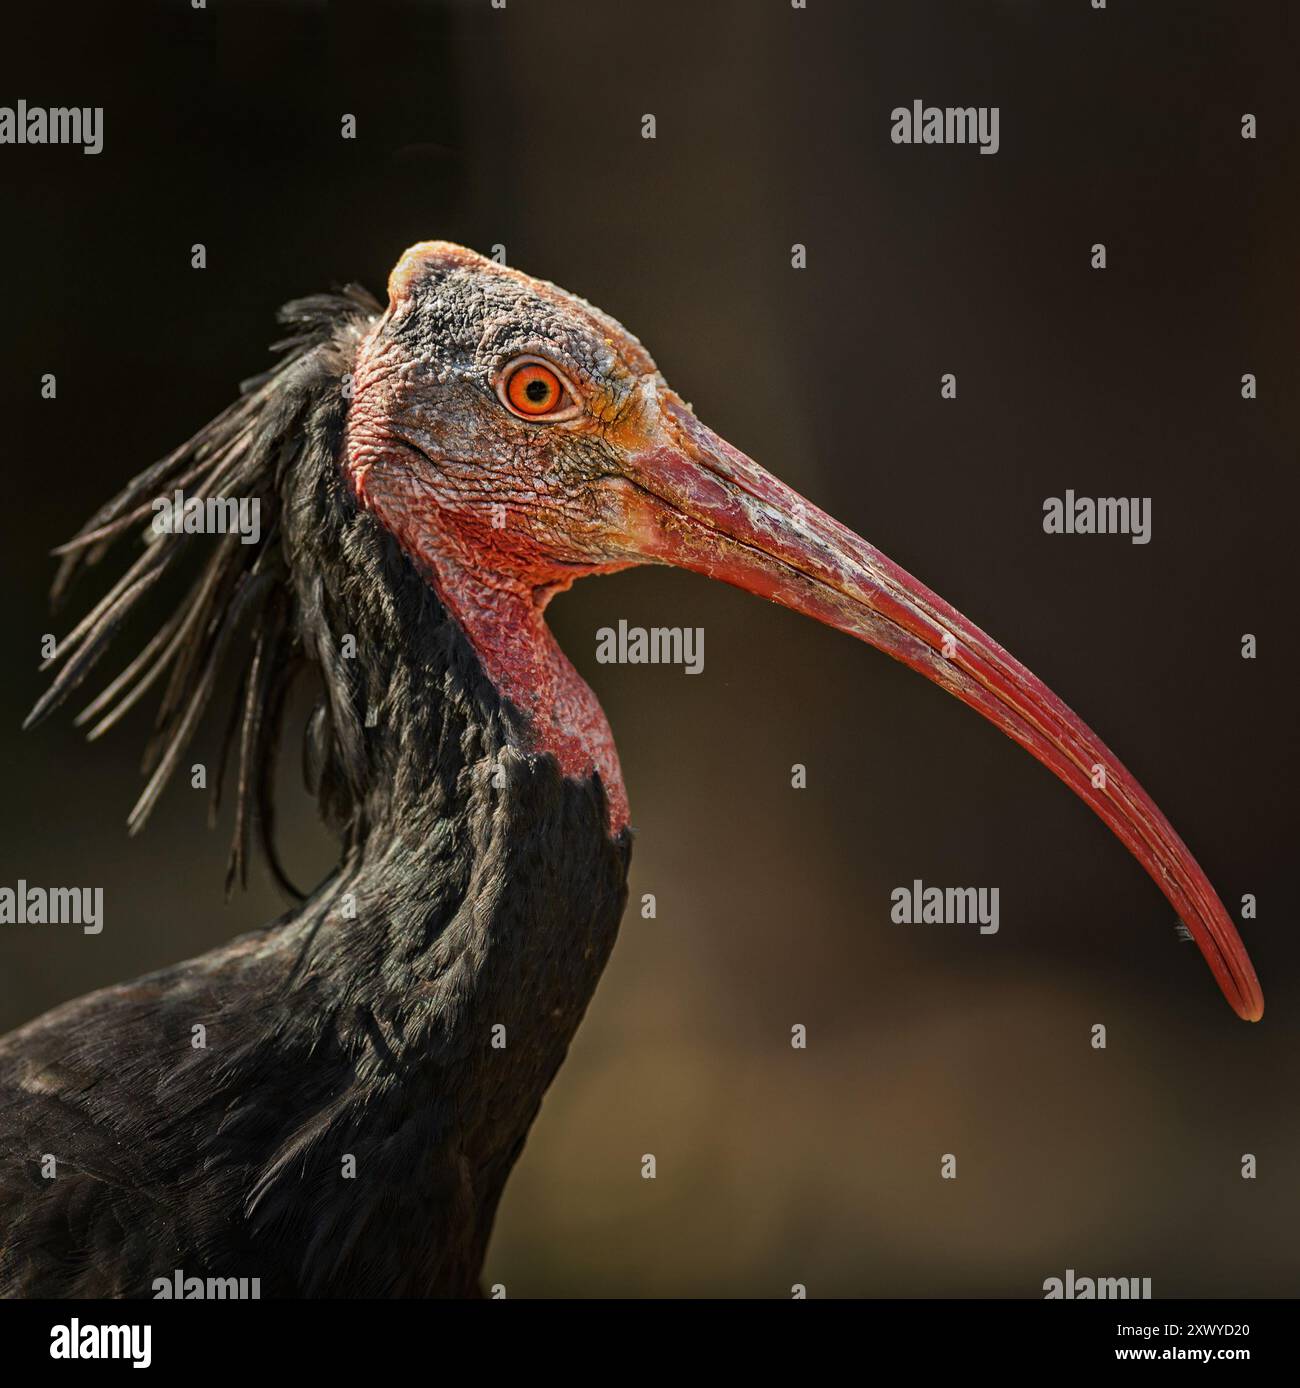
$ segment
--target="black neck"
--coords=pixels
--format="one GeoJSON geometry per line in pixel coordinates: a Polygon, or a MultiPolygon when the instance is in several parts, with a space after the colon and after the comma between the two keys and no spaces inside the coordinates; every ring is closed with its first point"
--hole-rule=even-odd
{"type": "Polygon", "coordinates": [[[418,1183],[410,1218],[434,1223],[423,1246],[439,1261],[416,1277],[419,1287],[447,1290],[476,1275],[501,1187],[595,989],[613,944],[626,895],[629,836],[610,840],[600,784],[563,778],[551,757],[523,755],[511,745],[510,718],[459,629],[385,531],[328,481],[323,490],[329,513],[296,539],[301,640],[320,662],[324,684],[320,797],[344,839],[341,867],[281,932],[295,1012],[355,1073],[353,1143],[375,1164],[409,1131],[431,1183],[418,1183]],[[347,572],[319,568],[343,553],[347,572]]]}

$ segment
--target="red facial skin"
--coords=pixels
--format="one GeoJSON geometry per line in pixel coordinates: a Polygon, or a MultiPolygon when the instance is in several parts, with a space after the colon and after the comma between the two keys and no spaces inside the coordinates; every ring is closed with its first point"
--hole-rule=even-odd
{"type": "MultiPolygon", "coordinates": [[[[419,311],[419,295],[429,293],[429,274],[485,269],[496,277],[512,277],[558,311],[579,316],[583,329],[605,336],[617,330],[619,368],[628,381],[655,368],[639,345],[614,324],[555,288],[495,265],[462,248],[435,241],[408,250],[389,279],[390,309],[363,346],[355,369],[343,465],[359,503],[377,514],[409,555],[419,563],[441,601],[464,630],[491,682],[521,712],[520,751],[554,754],[564,774],[578,778],[599,774],[606,795],[610,832],[619,833],[629,822],[629,803],[612,734],[598,700],[558,646],[543,617],[549,599],[583,576],[617,571],[639,561],[600,554],[602,526],[587,524],[582,546],[564,531],[574,509],[562,495],[544,512],[527,504],[548,469],[544,455],[533,464],[509,457],[492,474],[448,453],[412,420],[414,387],[388,328],[390,319],[419,311]],[[508,512],[508,524],[494,525],[493,504],[499,502],[508,512]]],[[[584,431],[607,433],[607,423],[596,410],[565,426],[525,421],[524,437],[545,447],[548,429],[565,427],[567,440],[580,440],[584,431]]],[[[519,427],[503,405],[493,402],[490,416],[476,425],[480,439],[519,427]]],[[[501,389],[510,372],[499,370],[488,384],[501,389]]],[[[582,404],[597,405],[589,391],[582,404]]]]}
{"type": "MultiPolygon", "coordinates": [[[[1028,750],[1092,807],[1142,864],[1191,932],[1229,1002],[1243,1019],[1258,1020],[1264,1008],[1257,978],[1236,930],[1199,866],[1158,808],[1109,749],[1065,704],[985,633],[871,546],[706,429],[664,382],[637,341],[579,299],[445,243],[425,243],[406,253],[390,281],[390,308],[361,351],[343,464],[361,504],[375,511],[420,566],[473,645],[489,677],[523,714],[522,751],[553,753],[567,776],[599,774],[608,795],[610,832],[628,823],[628,803],[609,726],[594,696],[559,649],[544,622],[545,603],[579,577],[652,561],[687,568],[752,591],[873,644],[955,695],[1028,750]],[[490,466],[450,460],[474,445],[431,442],[427,399],[447,377],[413,381],[391,339],[403,319],[440,292],[447,273],[478,276],[496,292],[504,282],[538,313],[566,314],[575,340],[589,332],[601,368],[579,383],[562,371],[584,408],[577,420],[522,434],[490,466]],[[489,523],[490,502],[514,494],[519,522],[500,530],[489,523]]],[[[518,428],[505,420],[471,429],[485,455],[499,428],[518,428]]]]}

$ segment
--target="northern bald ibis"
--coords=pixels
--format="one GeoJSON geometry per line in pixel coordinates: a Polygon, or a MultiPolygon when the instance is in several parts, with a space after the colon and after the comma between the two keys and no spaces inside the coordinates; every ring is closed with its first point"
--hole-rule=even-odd
{"type": "Polygon", "coordinates": [[[77,686],[141,598],[197,550],[199,575],[158,633],[81,716],[96,736],[164,679],[147,785],[129,821],[138,829],[179,763],[223,665],[248,645],[227,744],[238,768],[231,875],[243,876],[255,836],[275,868],[270,780],[287,690],[299,672],[315,669],[321,694],[306,728],[306,778],[341,845],[338,868],[288,915],[203,956],[62,1006],[0,1041],[0,1291],[32,1295],[148,1295],[153,1278],[258,1276],[265,1295],[473,1295],[501,1191],[607,961],[625,902],[630,843],[628,799],[606,717],[547,629],[546,603],[578,578],[648,562],[680,565],[772,599],[879,647],[968,703],[1049,767],[1108,824],[1168,896],[1240,1017],[1262,1014],[1257,978],[1228,915],[1171,825],[1109,750],[1034,676],[942,599],[704,427],[664,380],[636,338],[581,299],[452,244],[432,241],[406,251],[391,275],[386,309],[357,289],[288,304],[281,360],[195,437],[129,484],[64,548],[55,593],[118,538],[144,528],[148,542],[122,577],[58,647],[59,672],[31,715],[39,718],[77,686]],[[258,499],[263,519],[258,544],[149,526],[158,496],[258,499]],[[57,1178],[42,1179],[42,1154],[57,1157],[57,1178]]]}

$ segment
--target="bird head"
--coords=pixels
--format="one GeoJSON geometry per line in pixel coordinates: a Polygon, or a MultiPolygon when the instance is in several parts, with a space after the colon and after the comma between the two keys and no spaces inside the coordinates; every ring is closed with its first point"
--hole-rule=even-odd
{"type": "Polygon", "coordinates": [[[358,351],[341,464],[359,503],[375,512],[427,575],[504,695],[520,710],[534,748],[553,752],[570,775],[600,773],[610,797],[611,829],[626,821],[627,809],[612,742],[596,701],[555,647],[541,615],[551,596],[580,577],[649,562],[684,567],[761,595],[870,643],[949,691],[1018,742],[1081,797],[1125,844],[1173,904],[1238,1015],[1253,1020],[1263,1014],[1260,987],[1236,930],[1201,869],[1160,810],[1105,744],[1050,690],[989,636],[859,536],[814,506],[704,426],[664,379],[641,344],[615,321],[574,295],[449,243],[428,241],[406,251],[389,278],[389,303],[358,351]]]}

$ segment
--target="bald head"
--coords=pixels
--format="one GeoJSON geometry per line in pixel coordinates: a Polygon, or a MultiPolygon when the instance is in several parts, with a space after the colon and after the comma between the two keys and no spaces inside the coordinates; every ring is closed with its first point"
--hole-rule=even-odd
{"type": "Polygon", "coordinates": [[[531,352],[552,356],[576,378],[597,388],[656,372],[655,364],[638,340],[616,321],[580,297],[450,242],[428,241],[407,249],[388,278],[390,329],[488,369],[510,356],[531,352]]]}

